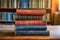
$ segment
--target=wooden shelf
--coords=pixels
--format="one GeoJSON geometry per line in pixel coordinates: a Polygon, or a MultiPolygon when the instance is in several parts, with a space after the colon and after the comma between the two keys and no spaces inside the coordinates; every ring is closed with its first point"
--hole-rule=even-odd
{"type": "Polygon", "coordinates": [[[12,21],[6,20],[0,20],[0,22],[15,22],[15,20],[10,20],[12,21]]]}
{"type": "Polygon", "coordinates": [[[5,39],[15,40],[19,39],[20,40],[56,40],[60,39],[60,38],[52,38],[44,36],[0,36],[0,39],[4,39],[7,40],[5,39]]]}
{"type": "Polygon", "coordinates": [[[0,8],[0,12],[16,12],[16,8],[0,8]]]}

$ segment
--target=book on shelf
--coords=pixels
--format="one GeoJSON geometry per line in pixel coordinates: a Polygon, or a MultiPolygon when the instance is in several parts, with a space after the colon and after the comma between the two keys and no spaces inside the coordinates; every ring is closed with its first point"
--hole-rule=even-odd
{"type": "Polygon", "coordinates": [[[46,20],[16,20],[15,23],[17,25],[46,25],[46,20]]]}
{"type": "Polygon", "coordinates": [[[15,15],[15,12],[0,12],[0,20],[9,20],[7,21],[15,20],[15,16],[12,15],[15,15]]]}
{"type": "Polygon", "coordinates": [[[49,36],[49,31],[16,31],[16,36],[49,36]]]}
{"type": "Polygon", "coordinates": [[[1,3],[0,6],[1,4],[0,8],[16,8],[16,0],[0,0],[1,3]]]}
{"type": "Polygon", "coordinates": [[[16,27],[16,31],[46,31],[47,29],[46,25],[42,26],[38,25],[40,26],[21,26],[17,25],[16,27]]]}
{"type": "Polygon", "coordinates": [[[43,18],[40,16],[30,16],[20,15],[16,15],[15,18],[17,20],[41,20],[43,18]]]}
{"type": "Polygon", "coordinates": [[[1,25],[0,23],[0,33],[1,31],[4,32],[14,32],[15,30],[15,25],[1,25]]]}
{"type": "Polygon", "coordinates": [[[9,12],[8,15],[8,20],[12,20],[13,19],[13,15],[12,12],[9,12]]]}
{"type": "Polygon", "coordinates": [[[54,15],[54,25],[60,25],[60,12],[55,12],[54,15]]]}
{"type": "Polygon", "coordinates": [[[2,13],[0,11],[0,21],[2,18],[2,13]]]}
{"type": "Polygon", "coordinates": [[[31,4],[32,8],[39,8],[39,0],[32,0],[32,6],[31,4]]]}
{"type": "Polygon", "coordinates": [[[16,34],[13,32],[0,32],[0,36],[14,36],[16,34]]]}
{"type": "Polygon", "coordinates": [[[29,8],[32,8],[32,0],[29,0],[29,8]]]}
{"type": "Polygon", "coordinates": [[[51,0],[39,0],[39,8],[51,8],[51,0]]]}
{"type": "Polygon", "coordinates": [[[37,15],[41,16],[45,14],[46,14],[46,10],[33,10],[25,9],[27,10],[19,9],[17,11],[18,16],[19,15],[37,15]]]}
{"type": "Polygon", "coordinates": [[[18,2],[18,8],[28,8],[29,6],[29,1],[27,0],[18,0],[19,4],[18,2]]]}

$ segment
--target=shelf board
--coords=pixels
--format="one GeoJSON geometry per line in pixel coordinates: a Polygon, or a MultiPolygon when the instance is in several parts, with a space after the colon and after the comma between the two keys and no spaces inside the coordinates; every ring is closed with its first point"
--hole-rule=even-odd
{"type": "Polygon", "coordinates": [[[16,8],[0,8],[0,12],[16,12],[16,8]]]}
{"type": "Polygon", "coordinates": [[[6,20],[0,20],[0,22],[15,22],[15,20],[10,20],[12,21],[6,20]]]}
{"type": "Polygon", "coordinates": [[[44,36],[1,36],[0,39],[11,39],[18,40],[16,39],[23,40],[45,40],[43,39],[48,40],[54,40],[55,39],[55,40],[59,38],[53,38],[52,38],[44,36]]]}

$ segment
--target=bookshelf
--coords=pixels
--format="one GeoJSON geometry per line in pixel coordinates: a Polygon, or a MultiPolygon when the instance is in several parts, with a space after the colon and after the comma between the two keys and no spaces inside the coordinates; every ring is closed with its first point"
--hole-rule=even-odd
{"type": "MultiPolygon", "coordinates": [[[[47,14],[50,14],[50,21],[49,22],[47,22],[47,25],[51,25],[52,24],[52,20],[51,20],[51,13],[52,13],[52,0],[50,0],[50,2],[49,2],[51,4],[50,6],[50,8],[47,8],[47,7],[46,8],[43,8],[43,7],[42,8],[38,8],[38,7],[34,8],[32,6],[31,8],[18,8],[18,0],[15,0],[15,4],[14,4],[16,6],[15,8],[14,7],[12,8],[12,7],[11,8],[8,8],[8,7],[5,8],[3,7],[3,8],[0,8],[0,12],[16,12],[17,13],[16,11],[19,9],[21,9],[22,10],[23,9],[23,10],[29,9],[29,10],[46,10],[46,12],[47,14]],[[51,2],[51,3],[50,2],[51,2]]],[[[16,20],[0,20],[0,22],[2,22],[2,23],[11,22],[15,23],[16,20]]],[[[44,2],[43,5],[41,4],[41,5],[44,6],[44,2]]],[[[5,38],[4,36],[3,38],[5,38]]],[[[46,39],[48,39],[45,37],[46,39]]],[[[41,38],[42,40],[43,38],[41,38]]],[[[37,38],[37,37],[34,37],[37,38]]],[[[19,38],[20,39],[20,37],[19,38]]],[[[32,37],[32,38],[34,38],[32,37]]],[[[42,0],[41,0],[42,1],[42,0]]],[[[1,5],[1,4],[0,5],[1,5]]],[[[11,5],[11,4],[10,4],[11,5]]],[[[15,17],[15,16],[14,17],[15,17]]],[[[13,37],[14,38],[14,37],[13,37]]],[[[16,38],[16,37],[15,37],[16,38]]],[[[30,38],[30,37],[29,38],[30,38]]],[[[49,39],[49,38],[48,38],[49,39]]]]}

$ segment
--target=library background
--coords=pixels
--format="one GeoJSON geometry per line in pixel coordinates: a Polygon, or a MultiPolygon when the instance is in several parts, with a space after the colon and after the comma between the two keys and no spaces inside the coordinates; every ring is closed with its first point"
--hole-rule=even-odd
{"type": "Polygon", "coordinates": [[[60,38],[60,0],[0,0],[0,37],[1,35],[0,39],[10,39],[8,38],[13,39],[11,38],[16,39],[49,39],[54,38],[52,39],[56,38],[60,38]]]}

